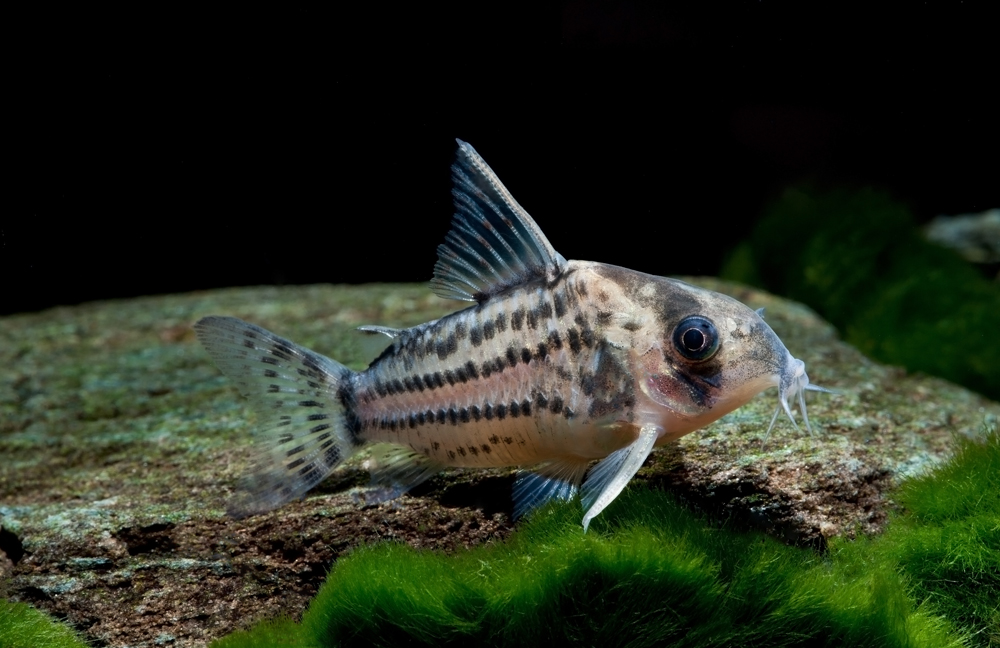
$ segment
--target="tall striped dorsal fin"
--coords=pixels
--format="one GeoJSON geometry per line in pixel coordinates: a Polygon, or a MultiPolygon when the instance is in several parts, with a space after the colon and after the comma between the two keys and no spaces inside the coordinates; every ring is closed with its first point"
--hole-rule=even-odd
{"type": "Polygon", "coordinates": [[[515,200],[486,163],[468,143],[459,140],[456,161],[452,166],[453,196],[455,209],[451,229],[438,249],[438,256],[431,285],[433,291],[441,297],[469,301],[483,302],[506,289],[535,280],[554,281],[566,268],[566,260],[554,249],[532,218],[515,200]]]}

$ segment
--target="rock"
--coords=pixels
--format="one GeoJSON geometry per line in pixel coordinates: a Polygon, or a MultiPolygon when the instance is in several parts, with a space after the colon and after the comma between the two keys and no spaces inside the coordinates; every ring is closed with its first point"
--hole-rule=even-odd
{"type": "MultiPolygon", "coordinates": [[[[246,466],[253,414],[196,342],[190,324],[206,314],[230,314],[252,321],[360,370],[375,353],[353,329],[362,323],[408,326],[441,316],[455,306],[432,296],[425,287],[372,285],[240,289],[92,304],[0,318],[0,550],[0,595],[32,604],[66,619],[94,641],[121,646],[198,645],[267,616],[301,613],[337,557],[357,546],[386,539],[447,551],[505,538],[510,532],[512,470],[448,471],[395,502],[364,505],[364,473],[347,465],[305,499],[264,515],[237,521],[224,516],[225,502],[246,466]]],[[[837,339],[833,328],[805,307],[738,285],[700,278],[696,284],[733,295],[753,307],[767,306],[767,318],[794,355],[805,360],[812,382],[841,391],[841,396],[810,393],[809,410],[815,436],[781,421],[764,437],[777,398],[773,391],[651,457],[633,484],[666,488],[716,516],[738,520],[793,542],[823,549],[828,536],[879,532],[893,504],[886,492],[901,478],[946,459],[954,434],[976,436],[1000,415],[1000,405],[943,381],[876,365],[837,339]]]]}
{"type": "Polygon", "coordinates": [[[967,260],[973,263],[1000,263],[1000,209],[991,209],[981,213],[952,216],[938,216],[925,227],[925,233],[928,239],[957,251],[967,260]]]}

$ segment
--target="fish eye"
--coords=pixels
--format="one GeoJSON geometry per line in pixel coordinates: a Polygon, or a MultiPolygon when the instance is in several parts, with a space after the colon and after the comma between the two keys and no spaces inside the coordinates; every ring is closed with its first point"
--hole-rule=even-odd
{"type": "Polygon", "coordinates": [[[675,347],[682,356],[693,361],[705,361],[714,355],[719,348],[719,337],[713,322],[701,316],[691,316],[683,320],[676,328],[673,335],[673,342],[675,347]]]}

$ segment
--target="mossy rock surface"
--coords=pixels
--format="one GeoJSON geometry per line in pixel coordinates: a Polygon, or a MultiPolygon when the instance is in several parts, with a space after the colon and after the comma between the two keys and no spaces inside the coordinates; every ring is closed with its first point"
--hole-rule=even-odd
{"type": "MultiPolygon", "coordinates": [[[[207,314],[229,314],[251,321],[360,370],[375,353],[353,329],[362,324],[409,326],[441,316],[456,305],[433,297],[424,286],[371,285],[241,289],[90,304],[0,319],[0,538],[0,597],[29,603],[65,619],[91,639],[112,646],[199,645],[264,617],[301,614],[337,557],[359,546],[387,539],[448,551],[503,539],[510,533],[512,470],[453,471],[442,474],[410,495],[379,506],[364,505],[364,473],[348,465],[305,499],[266,515],[236,521],[224,515],[225,502],[247,464],[254,415],[196,342],[190,324],[207,314]]],[[[694,280],[698,285],[730,294],[753,307],[767,307],[767,319],[795,356],[804,360],[813,382],[841,391],[841,395],[810,394],[809,411],[816,435],[795,431],[786,420],[764,437],[777,398],[772,392],[652,456],[631,487],[665,488],[717,516],[763,529],[787,541],[823,549],[828,537],[880,531],[893,504],[885,494],[899,479],[946,459],[955,434],[974,437],[1000,416],[1000,405],[947,382],[877,365],[837,339],[833,329],[807,308],[752,289],[714,280],[694,280]]]]}

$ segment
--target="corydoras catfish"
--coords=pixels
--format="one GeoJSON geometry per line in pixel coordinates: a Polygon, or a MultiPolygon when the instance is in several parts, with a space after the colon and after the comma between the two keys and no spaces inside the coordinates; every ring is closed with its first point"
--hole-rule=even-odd
{"type": "Polygon", "coordinates": [[[793,357],[758,313],[734,299],[675,280],[596,262],[564,260],[470,144],[460,141],[452,169],[455,212],[452,226],[439,250],[431,287],[439,296],[474,302],[471,307],[410,329],[364,326],[362,331],[389,336],[391,344],[367,369],[357,372],[254,325],[229,317],[204,317],[195,326],[199,338],[222,371],[233,380],[259,413],[261,452],[229,511],[238,517],[270,510],[305,494],[351,455],[370,445],[372,482],[395,497],[446,467],[526,467],[513,486],[515,517],[551,499],[582,498],[584,529],[620,493],[655,446],[665,444],[718,419],[769,387],[778,386],[780,406],[795,423],[788,402],[796,396],[808,428],[803,392],[812,389],[801,361],[793,357]]]}

